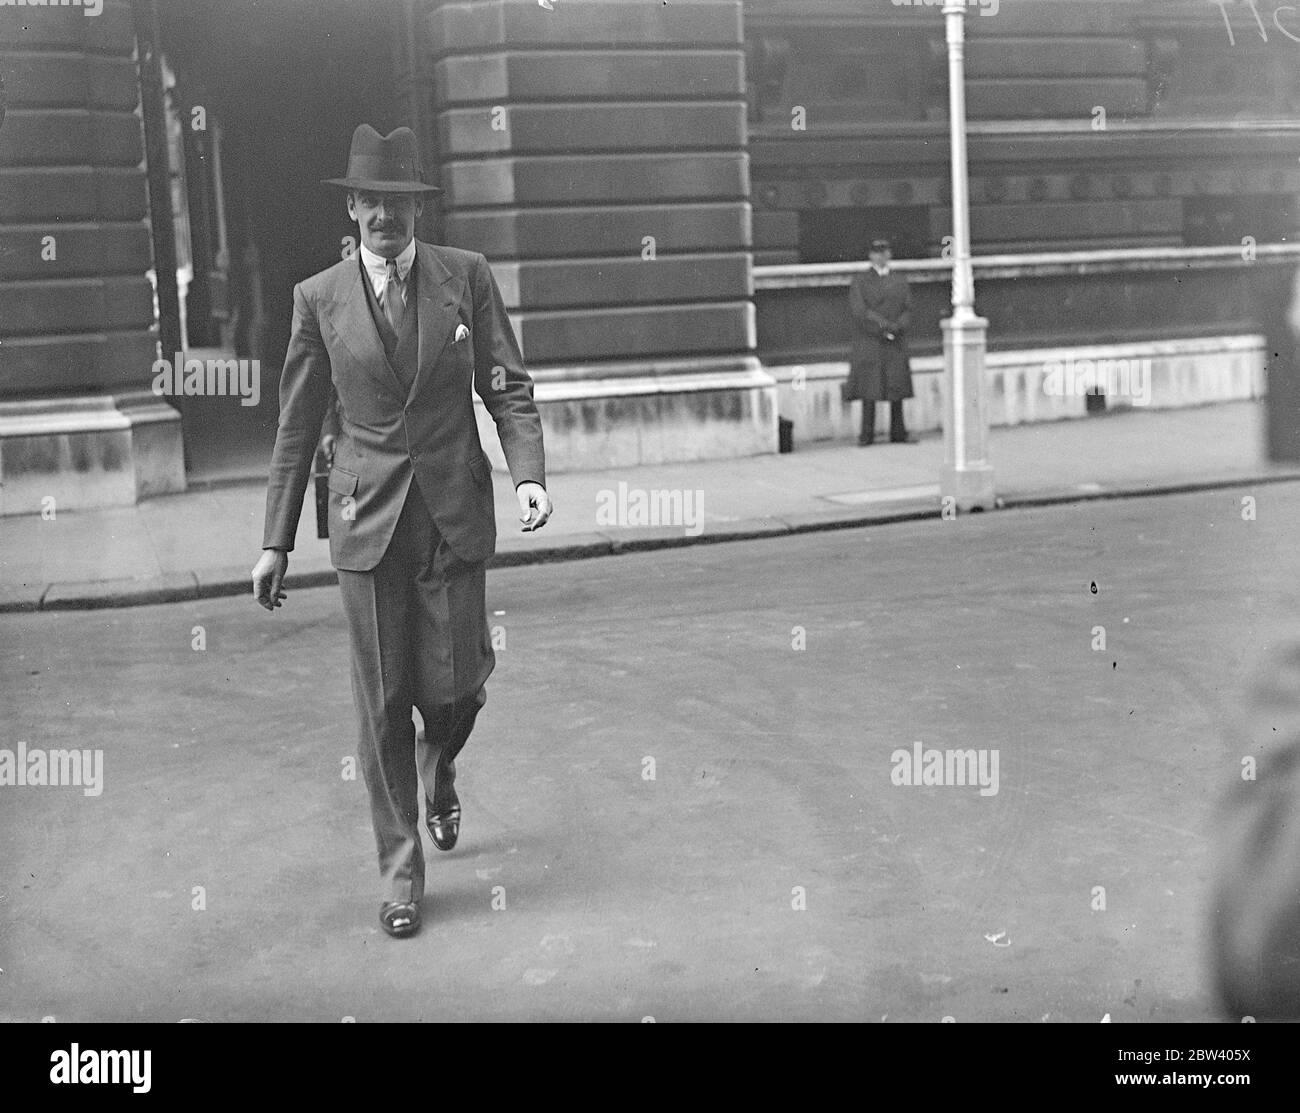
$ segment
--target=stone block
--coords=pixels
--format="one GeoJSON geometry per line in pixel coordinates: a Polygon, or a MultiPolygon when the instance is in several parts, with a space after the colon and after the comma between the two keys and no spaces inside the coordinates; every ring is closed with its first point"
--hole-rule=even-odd
{"type": "Polygon", "coordinates": [[[91,157],[97,164],[137,167],[143,157],[143,141],[140,120],[131,113],[100,111],[70,114],[48,111],[33,111],[7,116],[0,134],[0,163],[8,167],[29,166],[78,166],[91,157]]]}
{"type": "Polygon", "coordinates": [[[445,217],[445,239],[448,244],[480,251],[495,263],[498,259],[523,259],[578,255],[583,257],[640,254],[643,237],[653,235],[658,253],[746,250],[750,243],[750,209],[743,201],[707,203],[628,205],[579,208],[539,208],[478,211],[461,207],[445,217]]]}
{"type": "Polygon", "coordinates": [[[746,131],[744,102],[665,103],[661,102],[483,106],[445,111],[438,118],[439,148],[450,157],[501,152],[559,154],[583,150],[625,150],[670,149],[676,150],[733,148],[738,151],[744,146],[746,131]]]}
{"type": "Polygon", "coordinates": [[[31,335],[56,332],[102,332],[134,327],[147,328],[153,323],[153,294],[148,280],[142,275],[103,278],[78,278],[8,282],[0,285],[0,296],[5,306],[4,318],[0,320],[0,335],[31,335]]]}
{"type": "Polygon", "coordinates": [[[16,51],[42,49],[80,52],[90,50],[101,53],[128,56],[132,53],[135,41],[132,11],[129,3],[106,0],[98,16],[87,16],[83,10],[66,9],[60,12],[37,9],[24,13],[19,7],[8,11],[0,22],[0,47],[16,51]]]}
{"type": "Polygon", "coordinates": [[[0,282],[22,278],[62,278],[119,275],[142,275],[151,267],[152,260],[148,226],[143,223],[70,226],[55,225],[49,228],[0,228],[0,282]],[[54,236],[54,259],[42,259],[43,239],[48,235],[54,236]]]}
{"type": "Polygon", "coordinates": [[[606,359],[747,351],[753,348],[753,308],[750,302],[736,302],[606,309],[527,312],[512,317],[523,354],[530,364],[559,362],[574,359],[606,359]]]}
{"type": "Polygon", "coordinates": [[[106,389],[137,388],[149,381],[150,369],[157,354],[157,338],[152,332],[143,329],[118,333],[68,337],[55,335],[6,339],[0,346],[0,398],[53,390],[66,391],[82,386],[106,389]]]}
{"type": "Polygon", "coordinates": [[[133,505],[142,497],[185,489],[179,414],[148,392],[135,391],[112,395],[70,397],[0,402],[0,515],[40,513],[46,499],[52,499],[56,511],[133,505]]]}
{"type": "Polygon", "coordinates": [[[557,3],[551,12],[534,3],[516,3],[511,0],[491,0],[487,2],[445,4],[430,11],[424,25],[424,41],[434,54],[515,47],[626,45],[633,46],[687,44],[698,47],[742,42],[742,8],[740,0],[692,0],[688,3],[646,3],[641,0],[588,0],[578,3],[557,3]]]}
{"type": "Polygon", "coordinates": [[[0,167],[0,223],[14,224],[65,221],[142,221],[147,213],[147,195],[145,179],[138,168],[122,169],[111,168],[95,169],[79,167],[33,169],[0,167]]]}
{"type": "MultiPolygon", "coordinates": [[[[737,457],[775,452],[777,445],[775,384],[751,357],[700,358],[657,369],[653,365],[587,364],[571,369],[556,368],[537,378],[536,397],[545,432],[549,471],[590,470],[644,464],[737,457]]],[[[482,446],[497,470],[504,470],[505,464],[490,416],[476,399],[482,446]]]]}
{"type": "MultiPolygon", "coordinates": [[[[462,206],[630,203],[663,202],[675,199],[694,201],[701,199],[746,200],[749,186],[747,156],[740,152],[700,152],[608,155],[546,156],[453,161],[444,164],[442,182],[447,191],[446,204],[451,210],[462,206]]],[[[0,217],[4,212],[4,175],[0,172],[0,217]]]]}
{"type": "Polygon", "coordinates": [[[693,254],[680,256],[661,255],[651,261],[640,258],[492,263],[492,267],[507,306],[534,311],[562,307],[589,309],[602,306],[640,306],[732,297],[744,298],[750,295],[748,258],[742,254],[693,254]]]}
{"type": "Polygon", "coordinates": [[[433,68],[437,104],[453,106],[466,103],[495,104],[510,101],[544,101],[560,98],[603,100],[660,98],[669,89],[674,95],[716,99],[729,94],[744,97],[744,56],[740,50],[597,50],[593,49],[502,52],[476,55],[450,55],[439,60],[433,68]]]}
{"type": "Polygon", "coordinates": [[[84,108],[88,104],[90,60],[84,56],[71,58],[64,54],[12,53],[5,58],[5,90],[9,108],[84,108]]]}

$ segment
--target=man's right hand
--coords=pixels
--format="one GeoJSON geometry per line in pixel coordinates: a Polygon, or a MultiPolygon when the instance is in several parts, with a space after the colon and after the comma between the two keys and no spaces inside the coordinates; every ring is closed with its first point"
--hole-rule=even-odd
{"type": "Polygon", "coordinates": [[[282,605],[281,601],[287,597],[282,588],[282,583],[287,571],[288,561],[287,551],[275,549],[265,549],[252,571],[253,593],[258,604],[270,611],[282,605]]]}

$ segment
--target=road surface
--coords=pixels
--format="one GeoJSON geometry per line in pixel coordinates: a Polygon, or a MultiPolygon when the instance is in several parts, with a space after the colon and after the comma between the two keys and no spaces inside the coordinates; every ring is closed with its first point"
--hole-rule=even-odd
{"type": "Polygon", "coordinates": [[[364,788],[347,776],[356,741],[338,589],[296,591],[273,616],[242,598],[117,610],[0,616],[0,747],[102,749],[102,792],[71,786],[0,786],[0,1019],[108,1020],[803,1019],[922,1021],[1200,1020],[1215,1016],[1204,968],[1203,922],[1216,801],[1241,768],[1224,730],[1256,663],[1297,629],[1294,523],[1300,519],[1300,484],[990,514],[496,571],[489,576],[489,608],[504,640],[485,710],[458,766],[464,825],[457,850],[430,856],[423,931],[412,940],[390,940],[377,926],[378,880],[364,788]],[[919,750],[974,750],[984,761],[985,784],[896,784],[919,750]],[[1243,520],[1241,496],[1257,498],[1256,520],[1243,520]]]}

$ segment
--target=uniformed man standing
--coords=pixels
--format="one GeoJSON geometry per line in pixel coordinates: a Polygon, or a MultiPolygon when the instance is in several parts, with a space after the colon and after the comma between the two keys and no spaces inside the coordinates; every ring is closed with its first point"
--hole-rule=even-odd
{"type": "Polygon", "coordinates": [[[862,400],[862,411],[859,444],[865,446],[874,442],[875,402],[890,402],[890,442],[914,445],[916,438],[908,434],[903,417],[903,400],[913,396],[907,341],[911,302],[909,287],[905,279],[890,268],[891,246],[887,239],[872,240],[869,255],[871,266],[855,277],[850,286],[849,299],[854,331],[849,375],[844,392],[845,401],[862,400]]]}

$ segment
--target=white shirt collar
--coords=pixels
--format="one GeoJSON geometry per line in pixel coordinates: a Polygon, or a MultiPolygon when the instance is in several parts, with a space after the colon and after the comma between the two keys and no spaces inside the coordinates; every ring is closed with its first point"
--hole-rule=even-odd
{"type": "MultiPolygon", "coordinates": [[[[359,248],[363,264],[371,279],[377,295],[381,293],[387,278],[387,259],[372,251],[362,243],[359,248]]],[[[414,238],[396,259],[399,278],[404,284],[416,255],[416,242],[414,238]]]]}
{"type": "Polygon", "coordinates": [[[890,272],[890,268],[887,263],[884,267],[878,267],[873,263],[868,264],[881,276],[885,276],[890,272]]]}

